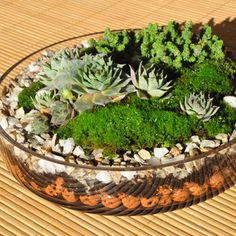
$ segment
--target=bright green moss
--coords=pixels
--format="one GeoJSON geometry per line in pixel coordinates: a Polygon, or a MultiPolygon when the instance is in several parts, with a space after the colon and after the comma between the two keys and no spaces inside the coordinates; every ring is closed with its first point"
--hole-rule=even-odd
{"type": "Polygon", "coordinates": [[[204,128],[208,137],[213,138],[218,134],[221,133],[231,133],[233,129],[233,126],[236,120],[236,112],[231,108],[225,104],[222,104],[222,109],[218,114],[218,115],[207,122],[203,125],[204,128]]]}
{"type": "MultiPolygon", "coordinates": [[[[128,104],[124,105],[120,104],[121,105],[109,105],[103,108],[100,108],[93,112],[86,112],[77,117],[66,125],[58,129],[58,135],[65,138],[70,137],[74,138],[75,142],[86,148],[106,148],[114,151],[118,148],[126,149],[147,148],[151,148],[158,145],[172,145],[176,142],[186,141],[191,135],[193,130],[196,125],[197,119],[193,117],[189,117],[170,112],[157,109],[141,109],[133,104],[128,104]]],[[[146,101],[140,99],[140,105],[142,102],[146,103],[146,101]]]]}
{"type": "Polygon", "coordinates": [[[32,98],[34,98],[37,91],[46,86],[39,81],[33,83],[28,87],[21,91],[21,92],[18,96],[18,105],[19,107],[23,107],[26,112],[28,112],[34,108],[34,106],[32,102],[32,98]]]}
{"type": "Polygon", "coordinates": [[[191,69],[186,70],[182,77],[178,79],[173,91],[173,95],[179,100],[183,100],[186,95],[192,92],[198,93],[203,92],[209,94],[220,96],[230,94],[232,90],[232,82],[227,73],[224,73],[221,66],[222,62],[209,61],[202,64],[195,66],[192,71],[191,69]]]}

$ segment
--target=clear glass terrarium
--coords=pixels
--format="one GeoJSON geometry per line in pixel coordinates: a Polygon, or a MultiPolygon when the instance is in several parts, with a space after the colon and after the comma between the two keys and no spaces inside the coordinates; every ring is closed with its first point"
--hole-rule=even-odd
{"type": "MultiPolygon", "coordinates": [[[[139,215],[170,211],[192,205],[213,197],[236,183],[236,141],[235,139],[212,150],[177,162],[173,162],[165,164],[155,164],[151,166],[131,167],[120,167],[98,166],[81,165],[58,160],[52,158],[46,155],[42,155],[31,150],[18,143],[0,127],[0,147],[1,153],[9,169],[22,184],[40,196],[63,206],[91,213],[118,215],[139,215]],[[51,167],[50,171],[43,171],[38,164],[41,161],[51,167]],[[99,175],[107,176],[105,183],[98,180],[99,175]]],[[[65,47],[71,47],[76,44],[84,42],[90,38],[100,37],[102,32],[90,34],[68,39],[54,44],[37,51],[22,59],[2,75],[0,87],[1,97],[6,91],[5,87],[12,83],[21,70],[28,66],[32,61],[36,60],[45,49],[49,49],[55,51],[65,47]]]]}

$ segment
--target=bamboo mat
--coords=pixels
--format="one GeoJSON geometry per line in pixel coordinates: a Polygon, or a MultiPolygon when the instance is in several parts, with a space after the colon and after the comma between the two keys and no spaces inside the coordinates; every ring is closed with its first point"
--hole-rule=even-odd
{"type": "MultiPolygon", "coordinates": [[[[176,20],[181,22],[192,19],[194,23],[209,23],[214,26],[214,31],[220,35],[226,42],[230,49],[236,53],[236,0],[130,0],[9,0],[0,0],[0,75],[4,72],[10,65],[34,50],[65,38],[91,32],[103,30],[107,26],[113,29],[124,28],[133,28],[145,26],[152,21],[164,24],[170,20],[176,20]]],[[[38,197],[18,184],[9,172],[0,156],[0,235],[8,236],[15,235],[23,236],[54,235],[58,236],[79,235],[124,235],[128,236],[137,235],[179,235],[183,236],[191,235],[195,236],[210,235],[228,236],[236,234],[236,185],[215,198],[191,207],[173,212],[154,215],[131,217],[118,217],[87,214],[63,208],[38,197]]]]}

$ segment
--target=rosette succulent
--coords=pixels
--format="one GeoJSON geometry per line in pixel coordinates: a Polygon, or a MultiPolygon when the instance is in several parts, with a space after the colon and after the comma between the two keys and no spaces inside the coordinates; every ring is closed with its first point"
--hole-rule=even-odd
{"type": "Polygon", "coordinates": [[[206,121],[207,121],[213,116],[214,116],[219,109],[219,107],[215,106],[212,104],[213,100],[213,98],[209,98],[209,97],[206,99],[203,93],[197,94],[193,93],[188,96],[185,97],[185,100],[183,105],[180,101],[180,106],[183,111],[189,115],[194,115],[199,119],[205,122],[206,121]]]}
{"type": "Polygon", "coordinates": [[[54,104],[55,100],[55,95],[56,97],[55,91],[51,91],[47,89],[42,89],[38,91],[35,96],[32,100],[34,107],[42,113],[49,113],[49,108],[54,104]]]}
{"type": "Polygon", "coordinates": [[[137,74],[135,74],[135,71],[130,66],[130,77],[134,85],[137,90],[137,95],[141,98],[146,99],[149,97],[161,97],[168,92],[168,90],[173,86],[170,86],[170,85],[172,81],[167,81],[167,75],[164,75],[163,71],[159,72],[152,66],[146,68],[142,66],[142,63],[140,63],[137,74]]]}
{"type": "Polygon", "coordinates": [[[123,65],[119,64],[114,64],[110,57],[107,60],[103,54],[98,54],[94,56],[92,55],[86,55],[81,58],[79,62],[79,66],[77,71],[77,75],[73,79],[73,92],[77,93],[78,97],[75,103],[75,109],[80,112],[91,109],[95,105],[104,105],[108,103],[120,100],[127,94],[134,91],[134,85],[129,85],[130,81],[127,75],[123,74],[123,65]]]}
{"type": "Polygon", "coordinates": [[[54,102],[50,109],[51,120],[50,123],[54,125],[60,125],[64,123],[70,118],[72,113],[72,109],[69,103],[61,101],[57,101],[55,102],[54,102]]]}
{"type": "MultiPolygon", "coordinates": [[[[72,78],[76,76],[77,72],[77,69],[79,65],[79,60],[76,59],[70,60],[67,58],[61,57],[63,58],[57,59],[53,58],[43,66],[43,72],[39,73],[38,76],[43,84],[46,85],[49,90],[53,90],[57,89],[62,95],[62,97],[66,90],[67,91],[71,91],[73,82],[72,78]]],[[[74,97],[71,95],[70,100],[74,97]]]]}

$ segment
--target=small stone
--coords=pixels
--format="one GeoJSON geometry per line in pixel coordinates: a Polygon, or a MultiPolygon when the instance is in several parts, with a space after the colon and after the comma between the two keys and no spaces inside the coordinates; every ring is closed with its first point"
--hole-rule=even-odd
{"type": "Polygon", "coordinates": [[[125,166],[126,166],[127,163],[124,161],[123,160],[120,164],[120,165],[125,166]]]}
{"type": "Polygon", "coordinates": [[[4,130],[8,128],[8,124],[7,117],[2,117],[0,123],[1,126],[4,130]]]}
{"type": "Polygon", "coordinates": [[[182,151],[183,149],[183,145],[179,143],[177,143],[176,146],[178,149],[182,151]]]}
{"type": "MultiPolygon", "coordinates": [[[[54,163],[53,161],[49,161],[42,159],[41,158],[38,162],[38,164],[40,168],[43,172],[48,173],[54,174],[64,172],[65,170],[65,165],[61,164],[54,163]]],[[[48,153],[47,156],[54,159],[62,161],[64,161],[64,158],[50,153],[48,153]]]]}
{"type": "Polygon", "coordinates": [[[102,165],[109,165],[110,163],[110,161],[109,160],[105,158],[105,160],[104,158],[101,162],[102,165]]]}
{"type": "Polygon", "coordinates": [[[164,164],[174,162],[180,161],[185,159],[185,155],[183,154],[179,155],[175,157],[169,158],[168,157],[164,158],[161,159],[162,164],[164,164]]]}
{"type": "Polygon", "coordinates": [[[184,152],[191,153],[192,150],[195,149],[199,149],[198,145],[194,143],[191,143],[187,144],[187,146],[184,152]]]}
{"type": "Polygon", "coordinates": [[[231,135],[229,139],[230,141],[236,138],[236,128],[231,135]]]}
{"type": "Polygon", "coordinates": [[[91,46],[88,40],[85,40],[81,42],[81,45],[85,48],[89,48],[91,46]]]}
{"type": "Polygon", "coordinates": [[[160,165],[161,164],[161,160],[160,159],[156,157],[152,157],[149,161],[148,159],[148,163],[151,165],[160,165]]]}
{"type": "Polygon", "coordinates": [[[225,103],[226,103],[232,108],[236,109],[236,97],[234,96],[225,96],[223,99],[225,103]]]}
{"type": "MultiPolygon", "coordinates": [[[[49,134],[45,133],[40,135],[43,139],[47,140],[51,139],[51,136],[49,134]]],[[[56,134],[55,133],[55,135],[56,135],[56,134]]]]}
{"type": "Polygon", "coordinates": [[[215,147],[219,147],[221,145],[221,141],[220,140],[216,140],[214,141],[215,143],[215,147]]]}
{"type": "Polygon", "coordinates": [[[101,171],[97,173],[96,178],[97,180],[106,184],[107,184],[111,182],[112,182],[112,180],[111,176],[108,171],[101,171]]]}
{"type": "Polygon", "coordinates": [[[82,147],[78,146],[77,145],[73,152],[73,155],[78,156],[80,156],[85,155],[84,150],[83,151],[82,147]]]}
{"type": "Polygon", "coordinates": [[[126,151],[128,152],[125,152],[124,156],[123,154],[124,161],[130,161],[132,159],[131,154],[132,156],[131,151],[126,151]]]}
{"type": "Polygon", "coordinates": [[[25,137],[22,135],[18,133],[16,136],[16,140],[17,142],[22,144],[23,143],[25,142],[25,137]]]}
{"type": "Polygon", "coordinates": [[[24,110],[21,106],[21,108],[17,109],[15,115],[16,118],[19,119],[23,118],[25,114],[24,110]]]}
{"type": "Polygon", "coordinates": [[[54,145],[56,146],[52,146],[52,151],[57,153],[61,153],[62,152],[61,147],[59,144],[54,145]]]}
{"type": "Polygon", "coordinates": [[[168,153],[169,153],[169,150],[166,148],[154,148],[154,156],[160,159],[163,157],[168,153]]]}
{"type": "Polygon", "coordinates": [[[36,141],[40,144],[44,144],[44,139],[37,135],[35,135],[32,137],[36,140],[38,140],[36,141]]]}
{"type": "Polygon", "coordinates": [[[202,140],[201,145],[200,143],[200,148],[215,148],[216,147],[216,143],[212,140],[202,140]]]}
{"type": "Polygon", "coordinates": [[[196,148],[194,148],[189,152],[190,156],[196,156],[200,154],[201,153],[200,149],[196,148]]]}
{"type": "Polygon", "coordinates": [[[63,147],[63,155],[67,155],[71,154],[74,148],[75,144],[73,138],[69,138],[65,140],[63,147]]]}
{"type": "Polygon", "coordinates": [[[192,173],[194,167],[194,163],[191,161],[184,163],[185,168],[188,173],[192,173]]]}
{"type": "Polygon", "coordinates": [[[28,67],[29,72],[34,73],[39,71],[40,69],[40,67],[34,63],[31,63],[28,67]]]}
{"type": "Polygon", "coordinates": [[[224,133],[221,133],[217,135],[214,137],[218,140],[222,141],[223,144],[228,142],[228,135],[224,133]]]}
{"type": "Polygon", "coordinates": [[[92,155],[96,158],[94,159],[98,159],[102,157],[103,157],[103,149],[96,149],[94,151],[93,149],[92,155]]]}
{"type": "Polygon", "coordinates": [[[155,172],[156,176],[159,178],[165,178],[166,176],[166,172],[162,169],[157,169],[155,172]]]}
{"type": "Polygon", "coordinates": [[[194,136],[190,136],[192,137],[190,138],[192,142],[198,144],[198,146],[201,142],[199,136],[195,135],[194,136]]]}
{"type": "Polygon", "coordinates": [[[138,153],[139,156],[144,160],[149,160],[151,158],[151,154],[146,150],[145,149],[141,149],[138,153]]]}
{"type": "Polygon", "coordinates": [[[205,153],[211,150],[212,150],[212,148],[205,147],[203,148],[202,148],[199,150],[203,153],[205,153]]]}
{"type": "Polygon", "coordinates": [[[134,178],[137,174],[137,172],[135,171],[121,171],[121,175],[125,177],[126,178],[128,179],[126,180],[130,180],[134,178]]]}
{"type": "Polygon", "coordinates": [[[169,153],[175,157],[176,156],[180,155],[181,154],[181,150],[180,149],[176,147],[172,147],[169,153]]]}
{"type": "Polygon", "coordinates": [[[143,159],[137,154],[134,154],[134,160],[139,163],[143,163],[143,159]]]}

